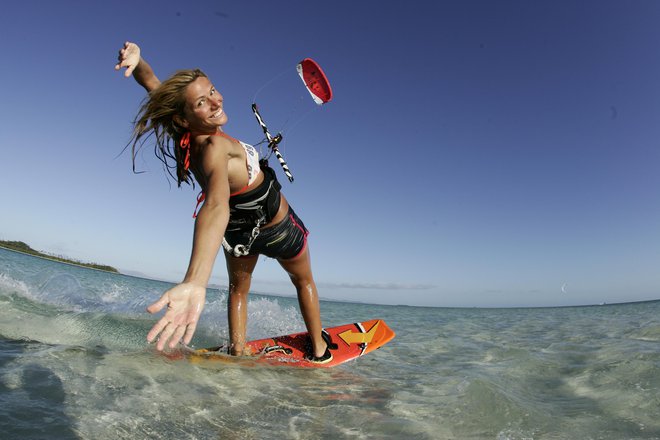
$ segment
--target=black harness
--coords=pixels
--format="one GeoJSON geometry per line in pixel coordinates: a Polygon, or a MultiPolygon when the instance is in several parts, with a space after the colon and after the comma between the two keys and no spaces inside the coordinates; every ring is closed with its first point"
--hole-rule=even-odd
{"type": "Polygon", "coordinates": [[[278,181],[274,170],[268,166],[268,161],[263,159],[259,162],[260,168],[264,175],[264,179],[258,187],[244,193],[231,196],[229,200],[230,214],[227,231],[248,230],[252,228],[251,238],[247,244],[237,244],[232,247],[224,238],[223,245],[226,251],[238,257],[248,255],[252,244],[260,232],[260,227],[269,222],[275,217],[279,209],[281,200],[280,193],[281,185],[278,181]]]}

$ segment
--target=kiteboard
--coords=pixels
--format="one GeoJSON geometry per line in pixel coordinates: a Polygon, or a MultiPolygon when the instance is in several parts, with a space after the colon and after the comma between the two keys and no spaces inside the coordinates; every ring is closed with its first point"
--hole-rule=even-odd
{"type": "Polygon", "coordinates": [[[309,361],[306,356],[311,348],[309,336],[306,332],[251,341],[245,345],[254,355],[237,357],[228,355],[226,346],[192,350],[187,353],[188,358],[194,362],[214,361],[289,366],[307,368],[324,368],[333,367],[358,358],[383,346],[395,337],[395,333],[387,325],[383,320],[376,319],[368,321],[353,323],[325,329],[327,342],[329,336],[332,357],[331,361],[322,364],[309,361]]]}

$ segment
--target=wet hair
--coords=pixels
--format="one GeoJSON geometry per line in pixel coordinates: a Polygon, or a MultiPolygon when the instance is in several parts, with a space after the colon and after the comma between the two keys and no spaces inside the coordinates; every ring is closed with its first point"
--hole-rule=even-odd
{"type": "Polygon", "coordinates": [[[178,146],[181,139],[187,130],[175,122],[174,117],[178,115],[183,118],[186,101],[184,95],[186,88],[197,78],[208,76],[198,69],[180,70],[163,82],[155,89],[150,92],[143,102],[133,123],[134,127],[130,142],[133,162],[133,171],[135,172],[135,160],[138,153],[151,136],[155,137],[154,151],[156,156],[163,164],[164,168],[171,177],[176,180],[179,188],[183,182],[194,185],[191,172],[184,167],[184,154],[178,146]]]}

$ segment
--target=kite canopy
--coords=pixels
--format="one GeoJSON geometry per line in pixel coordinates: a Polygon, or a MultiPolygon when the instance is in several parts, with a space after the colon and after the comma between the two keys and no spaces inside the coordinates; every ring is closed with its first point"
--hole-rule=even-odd
{"type": "Polygon", "coordinates": [[[332,90],[327,78],[318,64],[313,60],[309,58],[304,58],[296,67],[297,71],[315,102],[319,105],[326,103],[332,99],[332,90]]]}

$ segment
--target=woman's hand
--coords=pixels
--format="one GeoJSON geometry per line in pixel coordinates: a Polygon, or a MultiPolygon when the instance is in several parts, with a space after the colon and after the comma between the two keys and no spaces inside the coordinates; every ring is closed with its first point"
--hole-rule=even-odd
{"type": "Polygon", "coordinates": [[[119,50],[118,62],[115,67],[115,70],[119,70],[123,67],[127,68],[126,69],[124,76],[129,77],[132,73],[139,63],[141,58],[140,53],[140,49],[138,45],[134,43],[130,42],[126,42],[123,47],[123,48],[119,50]]]}
{"type": "Polygon", "coordinates": [[[157,349],[161,351],[169,341],[168,348],[173,348],[183,339],[184,344],[189,344],[193,336],[201,313],[204,307],[205,301],[206,288],[192,283],[181,283],[164,293],[160,299],[149,306],[146,311],[153,314],[158,312],[167,306],[167,310],[165,314],[152,328],[147,336],[147,341],[151,342],[158,337],[157,349]]]}

